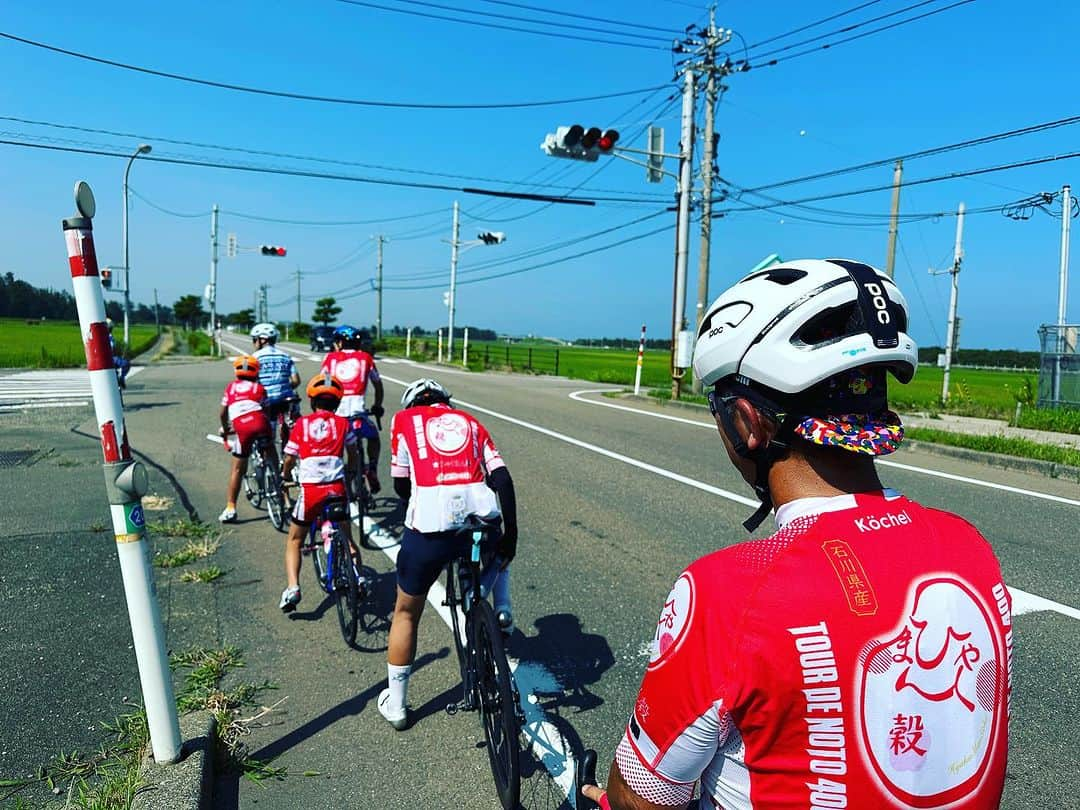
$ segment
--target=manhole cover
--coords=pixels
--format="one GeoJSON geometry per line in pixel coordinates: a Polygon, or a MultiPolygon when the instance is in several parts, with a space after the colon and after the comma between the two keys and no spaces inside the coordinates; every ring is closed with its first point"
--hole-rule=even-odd
{"type": "Polygon", "coordinates": [[[34,450],[0,450],[0,468],[12,468],[20,465],[36,453],[34,450]]]}

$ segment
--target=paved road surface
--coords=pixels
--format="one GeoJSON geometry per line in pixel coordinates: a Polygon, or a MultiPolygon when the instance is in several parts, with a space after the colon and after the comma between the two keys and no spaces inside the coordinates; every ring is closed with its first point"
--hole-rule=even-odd
{"type": "MultiPolygon", "coordinates": [[[[682,566],[712,549],[740,541],[748,488],[732,473],[706,418],[577,392],[597,386],[554,378],[434,371],[389,358],[380,361],[391,413],[406,380],[434,373],[486,423],[509,463],[519,492],[522,537],[513,575],[517,629],[509,645],[522,695],[541,694],[529,704],[532,770],[522,793],[525,808],[561,808],[570,776],[562,750],[591,745],[609,761],[635,695],[660,604],[682,566]]],[[[266,700],[285,699],[269,725],[255,730],[249,741],[253,754],[289,768],[286,780],[263,786],[224,779],[222,806],[305,807],[346,806],[496,807],[480,728],[472,716],[447,717],[442,708],[458,696],[448,628],[430,606],[420,630],[418,667],[409,690],[416,724],[397,734],[380,718],[373,703],[386,677],[382,653],[347,651],[307,569],[301,575],[305,601],[290,619],[275,608],[283,581],[280,537],[245,504],[238,525],[215,560],[230,573],[204,590],[207,612],[192,631],[176,616],[170,627],[170,641],[203,633],[202,643],[234,643],[246,650],[246,678],[271,680],[278,687],[266,700]]],[[[1034,609],[1016,617],[1013,742],[1005,807],[1018,808],[1070,807],[1080,775],[1075,719],[1080,713],[1076,651],[1080,646],[1078,563],[1075,528],[1080,510],[1080,486],[903,450],[882,477],[918,501],[955,510],[979,526],[995,546],[1020,608],[1034,609]]],[[[217,400],[231,370],[223,362],[148,368],[129,397],[132,444],[171,475],[198,514],[213,517],[220,509],[228,458],[203,436],[215,432],[217,400]]],[[[7,612],[4,634],[42,637],[40,646],[4,663],[17,671],[51,655],[51,639],[86,615],[80,603],[64,596],[34,604],[34,632],[7,612]]],[[[27,567],[5,573],[4,592],[30,587],[36,564],[78,569],[69,559],[86,547],[78,541],[7,550],[27,567]]],[[[39,719],[26,702],[2,699],[4,739],[9,728],[37,729],[44,750],[66,744],[67,730],[39,719]]],[[[89,467],[52,469],[55,480],[79,472],[89,496],[61,500],[55,509],[66,523],[84,522],[90,499],[101,497],[99,472],[89,467]]],[[[394,587],[390,555],[368,550],[364,559],[382,572],[380,586],[388,605],[394,587]]],[[[400,527],[390,498],[375,513],[389,548],[400,527]]],[[[73,443],[63,429],[39,425],[34,442],[73,443]]],[[[103,575],[114,564],[108,542],[93,546],[103,575]]],[[[106,701],[95,695],[73,698],[87,718],[106,701]]],[[[303,377],[317,370],[306,349],[297,350],[303,377]]],[[[82,651],[84,667],[93,670],[98,653],[82,651]]],[[[175,486],[160,474],[154,484],[164,493],[175,486]]],[[[166,580],[169,604],[182,587],[166,580]]],[[[74,655],[71,644],[57,654],[74,655]]]]}

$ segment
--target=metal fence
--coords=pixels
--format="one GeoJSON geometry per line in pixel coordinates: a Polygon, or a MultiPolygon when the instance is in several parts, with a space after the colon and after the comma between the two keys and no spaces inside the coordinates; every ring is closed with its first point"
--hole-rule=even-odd
{"type": "Polygon", "coordinates": [[[510,370],[559,375],[559,350],[555,348],[519,346],[512,344],[498,345],[486,344],[482,346],[470,347],[469,352],[470,367],[475,363],[483,362],[481,368],[504,368],[510,370]]]}
{"type": "Polygon", "coordinates": [[[1040,361],[1037,407],[1080,407],[1080,355],[1078,351],[1078,337],[1080,333],[1080,325],[1047,325],[1040,326],[1038,331],[1040,342],[1040,361]]]}

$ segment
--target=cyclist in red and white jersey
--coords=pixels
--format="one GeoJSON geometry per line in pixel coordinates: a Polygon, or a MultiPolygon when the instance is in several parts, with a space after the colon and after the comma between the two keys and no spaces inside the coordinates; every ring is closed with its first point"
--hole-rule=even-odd
{"type": "Polygon", "coordinates": [[[345,389],[337,413],[350,420],[351,427],[358,440],[367,440],[365,474],[371,494],[379,493],[381,486],[377,474],[377,466],[381,448],[381,442],[377,426],[368,414],[365,397],[369,382],[374,392],[374,400],[370,415],[381,419],[384,413],[383,402],[384,389],[372,355],[362,349],[366,339],[365,333],[352,326],[343,325],[334,330],[334,350],[326,355],[320,370],[336,377],[345,389]]]}
{"type": "MultiPolygon", "coordinates": [[[[226,386],[220,405],[219,418],[221,425],[219,432],[226,450],[233,454],[227,490],[227,505],[219,517],[219,522],[228,523],[237,521],[236,502],[253,444],[258,437],[271,435],[271,427],[263,409],[266,393],[264,387],[258,382],[260,365],[256,356],[242,355],[232,361],[236,378],[226,386]]],[[[276,466],[277,462],[276,454],[271,443],[268,462],[276,466]]]]}
{"type": "Polygon", "coordinates": [[[395,414],[391,430],[392,460],[391,473],[397,495],[408,502],[397,562],[397,597],[388,643],[388,688],[383,690],[377,702],[380,713],[398,730],[407,727],[407,687],[416,648],[416,635],[428,591],[450,561],[467,553],[471,539],[456,532],[470,515],[502,519],[502,536],[491,538],[502,567],[492,588],[496,617],[504,632],[511,632],[513,623],[509,587],[509,564],[516,554],[517,536],[516,496],[511,476],[489,433],[473,415],[451,407],[449,392],[435,380],[421,378],[408,386],[401,399],[402,409],[395,414]]]}
{"type": "Polygon", "coordinates": [[[644,679],[609,775],[607,794],[592,785],[584,791],[604,808],[686,808],[699,784],[702,808],[992,808],[999,807],[1006,767],[1010,692],[1011,604],[994,551],[974,527],[955,515],[922,506],[881,485],[873,458],[894,451],[904,435],[899,419],[887,406],[886,374],[906,384],[916,372],[917,348],[907,332],[908,305],[893,281],[867,265],[845,260],[811,260],[778,265],[747,276],[714,301],[700,327],[694,361],[729,458],[763,502],[746,526],[751,532],[774,507],[778,531],[769,538],[730,546],[696,561],[683,572],[662,606],[644,679]]]}
{"type": "MultiPolygon", "coordinates": [[[[286,542],[285,565],[287,582],[278,607],[285,613],[291,612],[301,600],[299,577],[301,566],[301,545],[311,524],[318,516],[328,500],[347,497],[346,473],[356,469],[356,440],[346,419],[334,413],[339,404],[343,391],[342,384],[332,375],[322,372],[311,379],[305,388],[313,412],[300,417],[292,428],[286,445],[282,476],[285,481],[293,480],[294,468],[300,491],[296,499],[286,542]]],[[[338,526],[348,539],[350,535],[350,521],[344,521],[338,526]]],[[[358,553],[354,561],[359,565],[358,553]]]]}

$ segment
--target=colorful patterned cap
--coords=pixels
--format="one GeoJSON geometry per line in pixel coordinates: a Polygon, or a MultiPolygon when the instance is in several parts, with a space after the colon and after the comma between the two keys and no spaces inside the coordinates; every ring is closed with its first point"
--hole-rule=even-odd
{"type": "Polygon", "coordinates": [[[889,454],[897,450],[904,437],[904,430],[899,416],[894,412],[886,410],[875,414],[856,413],[818,417],[806,417],[794,430],[795,434],[812,443],[823,446],[840,448],[853,452],[876,456],[889,454]]]}

